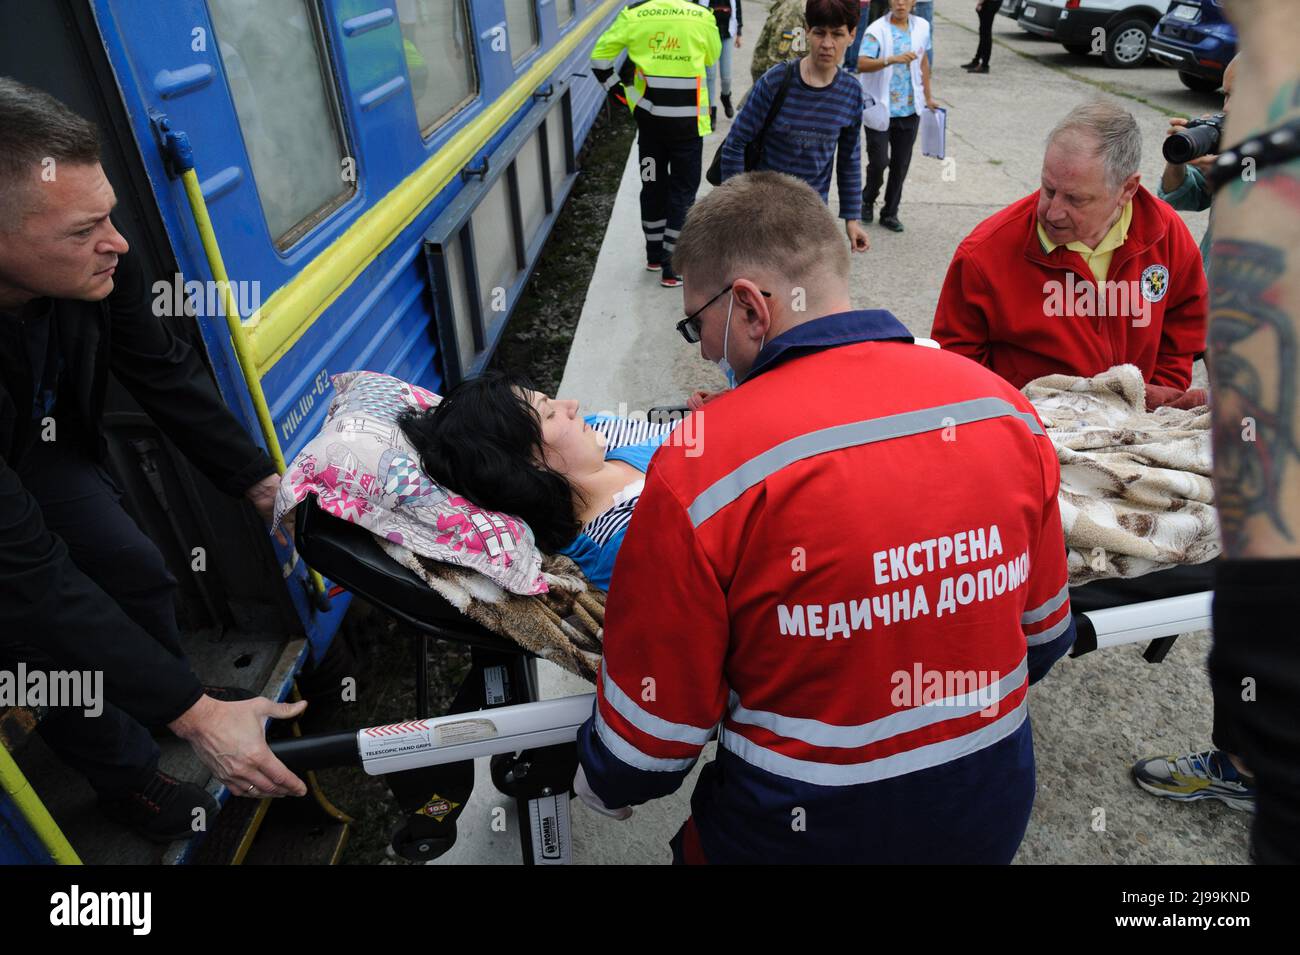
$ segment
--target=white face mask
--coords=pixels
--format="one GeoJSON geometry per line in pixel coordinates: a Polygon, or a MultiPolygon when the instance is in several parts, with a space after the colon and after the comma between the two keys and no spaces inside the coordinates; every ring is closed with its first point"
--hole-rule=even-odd
{"type": "MultiPolygon", "coordinates": [[[[729,388],[734,389],[740,383],[733,368],[730,363],[727,356],[728,352],[729,335],[732,312],[734,305],[734,290],[730,295],[728,311],[724,333],[724,342],[723,355],[716,363],[727,379],[729,388]]],[[[760,352],[765,342],[765,333],[760,343],[760,352]]]]}

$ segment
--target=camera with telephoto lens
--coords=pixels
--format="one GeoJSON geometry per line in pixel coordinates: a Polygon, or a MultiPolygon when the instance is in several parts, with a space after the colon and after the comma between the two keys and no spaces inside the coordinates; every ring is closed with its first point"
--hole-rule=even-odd
{"type": "Polygon", "coordinates": [[[1163,157],[1170,163],[1183,164],[1200,157],[1218,152],[1226,114],[1220,112],[1209,116],[1188,121],[1185,127],[1166,137],[1163,146],[1163,157]]]}

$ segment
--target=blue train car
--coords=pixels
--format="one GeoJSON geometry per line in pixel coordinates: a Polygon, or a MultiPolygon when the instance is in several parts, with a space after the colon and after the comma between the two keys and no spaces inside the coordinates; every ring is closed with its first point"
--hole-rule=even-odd
{"type": "MultiPolygon", "coordinates": [[[[104,166],[121,202],[114,221],[147,264],[159,313],[205,352],[220,391],[252,435],[286,462],[317,432],[329,403],[331,375],[351,369],[379,370],[439,391],[488,362],[577,175],[576,157],[605,98],[587,68],[591,47],[624,0],[47,0],[1,6],[0,59],[4,73],[47,90],[98,123],[104,138],[104,166]],[[190,163],[209,231],[181,175],[190,163]]],[[[274,696],[287,696],[298,671],[326,658],[349,596],[312,578],[290,550],[270,540],[249,509],[217,494],[116,385],[107,422],[110,453],[130,510],[164,553],[181,586],[180,616],[190,654],[204,682],[237,682],[274,696]]],[[[45,753],[31,731],[32,714],[0,713],[0,761],[0,862],[187,861],[203,839],[154,851],[98,820],[89,790],[45,753]]],[[[165,766],[183,766],[186,753],[167,751],[165,766]]]]}

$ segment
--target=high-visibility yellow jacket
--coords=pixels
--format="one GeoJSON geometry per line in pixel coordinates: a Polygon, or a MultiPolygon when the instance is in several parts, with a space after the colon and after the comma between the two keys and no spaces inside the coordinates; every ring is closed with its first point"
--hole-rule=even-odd
{"type": "Polygon", "coordinates": [[[640,124],[648,124],[664,138],[704,136],[711,132],[705,68],[715,63],[721,54],[721,41],[712,9],[690,0],[640,0],[626,7],[597,41],[592,52],[593,75],[609,92],[622,82],[628,105],[640,124]]]}

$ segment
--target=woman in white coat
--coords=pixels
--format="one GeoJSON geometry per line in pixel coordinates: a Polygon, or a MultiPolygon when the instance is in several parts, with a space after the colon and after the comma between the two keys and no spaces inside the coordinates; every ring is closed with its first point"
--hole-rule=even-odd
{"type": "Polygon", "coordinates": [[[924,54],[930,44],[930,28],[928,22],[911,14],[915,0],[890,0],[890,12],[867,26],[857,65],[867,104],[863,114],[868,158],[863,196],[863,221],[872,222],[875,202],[885,181],[886,166],[889,174],[880,219],[881,225],[896,232],[904,231],[898,215],[902,192],[920,122],[920,108],[938,108],[931,93],[929,61],[924,54]]]}

